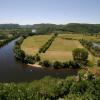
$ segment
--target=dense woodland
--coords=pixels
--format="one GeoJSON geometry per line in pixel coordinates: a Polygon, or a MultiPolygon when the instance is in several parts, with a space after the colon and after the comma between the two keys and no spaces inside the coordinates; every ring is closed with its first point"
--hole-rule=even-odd
{"type": "Polygon", "coordinates": [[[42,34],[50,32],[48,33],[52,32],[56,32],[55,31],[57,32],[61,31],[65,32],[63,31],[71,32],[86,33],[91,33],[91,34],[95,33],[99,33],[100,31],[100,24],[85,24],[75,23],[72,23],[64,25],[48,24],[41,24],[27,25],[12,24],[0,24],[0,29],[36,29],[38,33],[42,33],[42,34]]]}
{"type": "Polygon", "coordinates": [[[100,25],[98,24],[83,24],[73,23],[69,23],[71,24],[62,25],[48,24],[37,24],[33,25],[33,28],[38,29],[36,30],[40,33],[54,32],[54,31],[58,32],[60,31],[67,32],[65,31],[69,32],[73,32],[84,33],[91,33],[91,34],[95,33],[99,33],[100,31],[100,25]]]}

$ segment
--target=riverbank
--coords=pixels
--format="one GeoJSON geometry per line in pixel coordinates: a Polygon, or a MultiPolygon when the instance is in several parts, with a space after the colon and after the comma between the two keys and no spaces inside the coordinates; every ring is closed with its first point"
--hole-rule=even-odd
{"type": "Polygon", "coordinates": [[[15,35],[17,36],[14,36],[5,40],[1,41],[0,42],[0,48],[7,44],[13,40],[19,37],[19,35],[15,35]]]}
{"type": "Polygon", "coordinates": [[[34,80],[39,80],[46,76],[49,76],[63,79],[67,77],[68,76],[70,76],[77,75],[77,71],[68,70],[68,71],[64,69],[57,70],[55,69],[51,69],[45,68],[35,67],[34,65],[34,67],[21,63],[17,61],[16,60],[14,56],[13,49],[14,45],[15,47],[15,42],[20,38],[16,39],[8,43],[8,45],[6,45],[1,48],[0,49],[0,82],[5,82],[7,83],[14,82],[18,83],[23,82],[30,82],[34,80]]]}

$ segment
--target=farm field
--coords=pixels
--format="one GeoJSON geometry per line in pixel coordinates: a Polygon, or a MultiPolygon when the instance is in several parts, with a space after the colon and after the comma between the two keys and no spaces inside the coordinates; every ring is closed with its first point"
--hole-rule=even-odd
{"type": "Polygon", "coordinates": [[[76,48],[83,48],[83,46],[78,42],[80,41],[74,40],[67,40],[57,37],[50,47],[46,52],[47,53],[42,53],[41,56],[42,60],[47,60],[54,61],[58,60],[56,61],[61,61],[72,60],[73,56],[72,58],[72,51],[76,48]]]}
{"type": "Polygon", "coordinates": [[[29,55],[33,55],[37,53],[40,47],[44,44],[46,44],[44,43],[48,41],[47,40],[53,35],[38,35],[34,36],[30,36],[24,40],[24,41],[21,46],[21,49],[25,51],[25,53],[29,55]]]}
{"type": "MultiPolygon", "coordinates": [[[[44,60],[48,60],[53,62],[56,61],[66,61],[73,60],[72,51],[76,48],[84,48],[80,43],[78,40],[82,38],[82,35],[80,34],[59,34],[48,49],[45,53],[41,53],[39,54],[41,58],[42,62],[44,60]],[[67,37],[68,38],[73,38],[73,40],[68,39],[64,39],[67,37]]],[[[21,46],[21,49],[25,51],[26,54],[31,55],[36,55],[34,54],[38,53],[40,47],[44,45],[51,37],[53,35],[38,35],[34,36],[30,36],[24,40],[24,41],[21,46]]],[[[89,60],[93,61],[94,59],[94,58],[90,52],[89,54],[89,60]]],[[[89,38],[88,35],[87,38],[89,38]]],[[[93,38],[95,37],[90,37],[93,38]]]]}
{"type": "Polygon", "coordinates": [[[100,42],[100,36],[96,37],[98,36],[93,36],[81,34],[69,34],[65,33],[67,34],[59,34],[59,37],[66,39],[73,39],[78,40],[83,39],[90,40],[88,41],[100,42]]]}

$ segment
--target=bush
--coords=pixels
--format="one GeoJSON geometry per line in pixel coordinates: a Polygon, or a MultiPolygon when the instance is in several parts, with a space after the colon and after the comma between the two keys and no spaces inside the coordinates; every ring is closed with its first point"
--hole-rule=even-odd
{"type": "Polygon", "coordinates": [[[21,45],[24,39],[24,37],[21,37],[18,41],[17,40],[15,45],[21,45]]]}
{"type": "Polygon", "coordinates": [[[65,62],[61,62],[57,61],[53,62],[52,63],[47,60],[44,61],[40,62],[39,63],[39,64],[45,67],[51,67],[51,66],[56,69],[63,68],[80,68],[81,66],[82,65],[77,62],[73,61],[65,62]]]}
{"type": "Polygon", "coordinates": [[[40,64],[44,67],[51,67],[51,63],[47,60],[45,60],[39,63],[40,64]]]}
{"type": "Polygon", "coordinates": [[[4,45],[13,40],[19,37],[19,35],[16,35],[3,41],[0,41],[0,47],[4,46],[4,45]]]}
{"type": "Polygon", "coordinates": [[[34,58],[33,56],[25,55],[25,52],[23,50],[22,51],[20,47],[24,39],[30,35],[33,35],[31,33],[29,34],[24,35],[17,41],[16,42],[14,49],[14,54],[16,59],[22,61],[24,63],[30,64],[34,64],[36,61],[40,61],[40,56],[37,54],[34,58]]]}
{"type": "Polygon", "coordinates": [[[34,64],[35,60],[36,59],[32,56],[26,55],[24,59],[25,61],[25,63],[34,64]]]}
{"type": "MultiPolygon", "coordinates": [[[[73,76],[71,77],[67,77],[66,79],[62,79],[56,78],[46,77],[40,80],[32,81],[34,82],[24,83],[0,83],[0,100],[58,100],[62,99],[67,100],[100,100],[100,78],[97,78],[93,80],[81,80],[78,82],[76,81],[75,76],[73,78],[73,76]]],[[[82,75],[83,77],[83,74],[82,75]]]]}
{"type": "Polygon", "coordinates": [[[81,66],[82,65],[78,62],[74,61],[69,61],[69,67],[72,68],[80,68],[81,66]]]}
{"type": "Polygon", "coordinates": [[[74,61],[80,62],[84,65],[86,65],[88,60],[87,61],[88,57],[89,54],[87,50],[81,48],[77,48],[73,50],[73,57],[74,61]]]}
{"type": "Polygon", "coordinates": [[[78,82],[80,83],[74,84],[72,85],[70,89],[70,93],[80,95],[80,94],[84,94],[86,92],[87,88],[87,83],[83,81],[78,82]]]}
{"type": "Polygon", "coordinates": [[[100,66],[100,60],[98,60],[97,65],[100,66]]]}
{"type": "Polygon", "coordinates": [[[88,61],[87,66],[91,67],[95,66],[94,65],[93,61],[88,61]]]}
{"type": "Polygon", "coordinates": [[[55,61],[52,66],[54,67],[52,68],[58,69],[62,67],[62,66],[61,62],[55,61]]]}
{"type": "Polygon", "coordinates": [[[63,62],[62,64],[62,68],[69,68],[69,62],[63,62]]]}
{"type": "Polygon", "coordinates": [[[35,57],[35,61],[40,61],[41,59],[38,53],[37,55],[36,53],[35,57]]]}
{"type": "Polygon", "coordinates": [[[21,61],[24,62],[25,54],[25,52],[24,51],[20,49],[18,49],[14,50],[14,51],[16,59],[21,61]]]}

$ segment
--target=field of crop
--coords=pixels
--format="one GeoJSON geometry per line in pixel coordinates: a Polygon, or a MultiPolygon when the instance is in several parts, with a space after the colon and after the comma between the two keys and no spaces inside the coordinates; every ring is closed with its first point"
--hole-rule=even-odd
{"type": "MultiPolygon", "coordinates": [[[[83,48],[83,47],[78,40],[82,38],[82,35],[80,34],[73,34],[75,35],[69,34],[59,34],[57,38],[56,38],[48,49],[45,53],[40,53],[41,59],[42,60],[58,61],[66,61],[73,60],[72,53],[72,51],[76,48],[83,48]],[[64,38],[72,38],[76,40],[66,39],[64,38]]],[[[49,39],[50,39],[52,35],[34,35],[36,36],[31,36],[25,39],[21,46],[21,49],[24,50],[26,54],[31,55],[36,55],[34,54],[38,53],[40,47],[44,45],[48,40],[49,39]]],[[[93,60],[94,59],[92,55],[90,53],[89,55],[89,60],[93,60]]]]}
{"type": "MultiPolygon", "coordinates": [[[[78,40],[69,40],[63,39],[58,36],[47,51],[45,52],[47,53],[42,53],[41,56],[42,60],[58,61],[66,61],[73,60],[72,53],[72,51],[76,48],[83,48],[83,47],[78,40]]],[[[89,55],[89,59],[93,58],[91,57],[93,56],[89,55]]]]}
{"type": "Polygon", "coordinates": [[[25,51],[26,54],[32,55],[36,54],[41,46],[45,44],[46,41],[47,43],[48,39],[53,35],[37,35],[35,36],[31,36],[25,39],[21,46],[21,49],[25,51]]]}
{"type": "Polygon", "coordinates": [[[74,40],[85,39],[91,41],[100,42],[100,36],[94,36],[81,34],[69,34],[65,33],[67,34],[59,34],[59,37],[66,39],[76,39],[74,40]]]}

